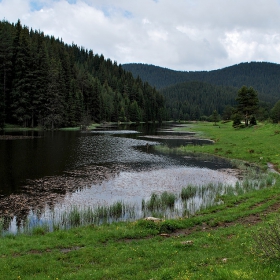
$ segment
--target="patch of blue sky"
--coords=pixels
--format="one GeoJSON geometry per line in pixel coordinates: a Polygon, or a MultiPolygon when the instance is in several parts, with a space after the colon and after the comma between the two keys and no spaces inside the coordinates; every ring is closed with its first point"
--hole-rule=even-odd
{"type": "Polygon", "coordinates": [[[31,1],[30,3],[31,11],[37,11],[41,10],[44,6],[44,3],[40,1],[31,1]]]}
{"type": "Polygon", "coordinates": [[[133,14],[129,11],[125,10],[123,13],[124,17],[128,18],[132,18],[133,16],[133,14]]]}
{"type": "Polygon", "coordinates": [[[76,4],[77,2],[77,0],[68,0],[66,1],[70,4],[76,4]]]}
{"type": "MultiPolygon", "coordinates": [[[[41,0],[33,0],[31,1],[30,2],[31,11],[38,11],[42,9],[42,8],[48,4],[49,3],[43,0],[39,1],[41,0]]],[[[77,0],[68,0],[66,1],[70,4],[76,4],[77,2],[77,0]]],[[[58,2],[62,0],[60,0],[51,0],[54,2],[58,2]]],[[[0,0],[0,4],[1,2],[3,0],[0,0]]]]}
{"type": "Polygon", "coordinates": [[[111,15],[110,9],[109,9],[106,7],[102,7],[102,9],[101,9],[103,13],[106,17],[110,17],[111,15]]]}
{"type": "Polygon", "coordinates": [[[102,7],[102,11],[105,16],[109,18],[116,14],[121,14],[123,17],[128,18],[132,18],[133,16],[133,14],[129,11],[120,9],[113,7],[102,7]]]}

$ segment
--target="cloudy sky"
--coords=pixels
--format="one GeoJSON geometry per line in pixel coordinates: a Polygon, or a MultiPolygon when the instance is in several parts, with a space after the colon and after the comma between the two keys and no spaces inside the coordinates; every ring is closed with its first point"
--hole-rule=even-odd
{"type": "Polygon", "coordinates": [[[65,42],[70,44],[73,42],[79,46],[82,46],[121,64],[134,62],[152,64],[176,70],[192,71],[201,70],[214,70],[242,62],[261,61],[280,63],[280,0],[0,0],[0,19],[15,23],[19,18],[24,26],[42,31],[46,34],[61,38],[65,42]]]}

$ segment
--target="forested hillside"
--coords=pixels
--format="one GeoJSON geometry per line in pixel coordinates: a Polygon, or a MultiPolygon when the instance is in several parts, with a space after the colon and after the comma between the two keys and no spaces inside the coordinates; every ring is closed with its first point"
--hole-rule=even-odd
{"type": "Polygon", "coordinates": [[[249,87],[251,86],[258,91],[260,100],[267,102],[272,106],[280,99],[280,65],[278,64],[262,62],[253,62],[249,63],[243,63],[217,70],[209,71],[184,72],[172,70],[151,65],[139,64],[126,64],[122,65],[124,69],[133,73],[134,77],[140,76],[142,80],[147,82],[158,89],[162,89],[168,86],[191,81],[198,81],[214,85],[230,87],[235,87],[236,91],[244,85],[249,87]]]}
{"type": "Polygon", "coordinates": [[[85,125],[92,121],[96,122],[107,121],[152,121],[165,119],[164,97],[146,82],[142,82],[140,78],[133,78],[132,74],[126,71],[119,65],[109,59],[105,59],[103,55],[94,54],[92,50],[87,50],[74,44],[70,45],[65,44],[61,39],[57,39],[52,36],[45,36],[43,32],[30,29],[19,22],[12,24],[6,21],[0,21],[0,128],[6,123],[21,125],[25,127],[41,126],[48,128],[52,128],[68,126],[85,125]]]}
{"type": "Polygon", "coordinates": [[[167,87],[159,91],[166,97],[167,106],[171,119],[190,120],[199,120],[203,116],[210,116],[215,110],[219,113],[222,114],[226,107],[232,107],[236,105],[236,89],[232,87],[226,87],[213,85],[206,83],[193,81],[193,82],[180,83],[173,86],[167,87]]]}

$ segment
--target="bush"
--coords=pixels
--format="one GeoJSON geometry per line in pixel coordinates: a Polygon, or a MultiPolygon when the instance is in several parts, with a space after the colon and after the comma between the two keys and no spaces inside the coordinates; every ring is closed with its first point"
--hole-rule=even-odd
{"type": "Polygon", "coordinates": [[[158,230],[159,226],[159,224],[154,222],[155,221],[145,220],[139,220],[138,222],[137,220],[137,225],[142,228],[147,229],[158,230]]]}
{"type": "Polygon", "coordinates": [[[237,127],[241,124],[242,116],[241,115],[237,113],[238,114],[234,114],[233,117],[233,127],[237,127]]]}
{"type": "Polygon", "coordinates": [[[176,221],[173,221],[169,220],[171,221],[166,221],[161,224],[160,227],[160,233],[171,233],[175,231],[178,227],[176,223],[174,222],[176,221]]]}

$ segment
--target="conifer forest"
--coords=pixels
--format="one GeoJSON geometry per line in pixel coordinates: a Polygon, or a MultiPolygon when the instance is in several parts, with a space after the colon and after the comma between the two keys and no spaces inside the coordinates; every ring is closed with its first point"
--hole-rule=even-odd
{"type": "Polygon", "coordinates": [[[151,65],[133,63],[121,65],[102,55],[74,44],[70,45],[55,37],[22,25],[19,19],[16,24],[1,20],[0,25],[0,129],[7,124],[30,128],[39,127],[46,129],[54,129],[64,127],[87,126],[91,123],[112,122],[140,122],[172,120],[212,120],[213,112],[220,118],[228,120],[239,111],[236,100],[239,89],[243,86],[253,87],[257,92],[259,100],[259,106],[254,115],[258,120],[271,119],[277,123],[280,119],[280,115],[277,103],[280,99],[279,85],[280,65],[272,63],[263,63],[259,62],[243,63],[218,70],[190,72],[176,71],[151,65]]]}
{"type": "Polygon", "coordinates": [[[51,129],[81,125],[87,125],[91,122],[128,121],[138,122],[143,121],[160,121],[166,118],[163,96],[154,88],[139,78],[134,79],[130,72],[124,70],[121,66],[100,54],[94,54],[92,50],[88,50],[75,44],[69,45],[64,43],[61,39],[57,39],[52,36],[47,36],[42,32],[23,26],[19,20],[14,25],[4,20],[0,22],[0,124],[2,128],[5,123],[19,125],[23,127],[39,127],[51,129]]]}

